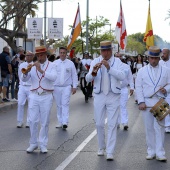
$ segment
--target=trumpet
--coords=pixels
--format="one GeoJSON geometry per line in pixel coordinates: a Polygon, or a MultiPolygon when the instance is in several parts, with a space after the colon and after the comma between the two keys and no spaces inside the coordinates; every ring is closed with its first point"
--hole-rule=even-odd
{"type": "Polygon", "coordinates": [[[21,71],[24,75],[25,74],[30,70],[31,70],[31,69],[34,65],[33,63],[32,65],[28,65],[28,67],[26,68],[22,68],[21,71]]]}
{"type": "Polygon", "coordinates": [[[94,68],[91,74],[94,78],[95,77],[97,76],[97,73],[102,64],[103,63],[97,63],[99,64],[95,67],[94,68]]]}

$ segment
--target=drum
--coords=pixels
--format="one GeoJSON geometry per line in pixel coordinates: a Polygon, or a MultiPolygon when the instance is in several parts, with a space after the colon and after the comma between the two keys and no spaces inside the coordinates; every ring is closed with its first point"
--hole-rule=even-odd
{"type": "Polygon", "coordinates": [[[169,105],[162,97],[150,110],[150,111],[157,120],[160,121],[164,119],[169,113],[170,115],[170,110],[169,105]]]}

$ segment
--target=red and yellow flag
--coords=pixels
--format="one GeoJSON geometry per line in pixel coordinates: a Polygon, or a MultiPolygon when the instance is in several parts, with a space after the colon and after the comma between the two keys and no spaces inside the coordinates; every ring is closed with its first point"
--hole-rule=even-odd
{"type": "Polygon", "coordinates": [[[79,35],[81,31],[81,24],[80,11],[79,4],[78,7],[75,19],[73,25],[70,37],[69,38],[67,48],[69,50],[74,42],[77,38],[79,35]]]}
{"type": "Polygon", "coordinates": [[[150,13],[150,2],[149,4],[148,15],[146,29],[143,41],[146,42],[146,46],[147,50],[150,46],[154,46],[154,39],[152,25],[150,13]]]}

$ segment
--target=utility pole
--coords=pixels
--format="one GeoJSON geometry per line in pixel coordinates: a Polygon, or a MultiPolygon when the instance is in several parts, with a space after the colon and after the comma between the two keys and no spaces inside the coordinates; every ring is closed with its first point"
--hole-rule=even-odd
{"type": "Polygon", "coordinates": [[[46,46],[46,0],[44,0],[44,46],[46,46]]]}

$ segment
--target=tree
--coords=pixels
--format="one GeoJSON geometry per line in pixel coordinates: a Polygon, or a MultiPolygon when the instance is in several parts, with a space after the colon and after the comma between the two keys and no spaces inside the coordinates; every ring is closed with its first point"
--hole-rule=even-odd
{"type": "Polygon", "coordinates": [[[21,37],[26,36],[26,33],[22,31],[24,31],[26,19],[27,16],[30,15],[33,17],[35,16],[35,10],[39,9],[38,8],[37,4],[41,2],[41,0],[0,0],[1,4],[0,5],[0,10],[2,14],[2,18],[0,21],[0,37],[5,40],[8,44],[15,52],[17,51],[17,47],[14,41],[15,38],[17,37],[21,37]],[[9,22],[13,22],[14,23],[13,28],[13,30],[9,30],[8,27],[9,22]]]}

